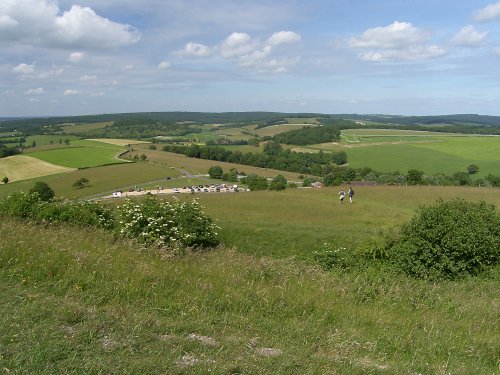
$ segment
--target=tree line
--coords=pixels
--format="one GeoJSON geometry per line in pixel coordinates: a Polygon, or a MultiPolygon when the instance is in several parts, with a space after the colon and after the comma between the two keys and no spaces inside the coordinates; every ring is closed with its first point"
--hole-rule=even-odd
{"type": "Polygon", "coordinates": [[[307,153],[295,152],[288,149],[284,149],[278,142],[268,141],[264,147],[264,152],[260,152],[256,153],[252,152],[231,151],[217,146],[207,146],[191,145],[187,146],[179,145],[167,145],[163,147],[163,151],[176,153],[185,155],[189,157],[233,163],[280,170],[292,172],[322,176],[326,175],[332,171],[334,165],[342,165],[347,163],[347,156],[345,152],[327,153],[321,151],[317,153],[307,153]]]}

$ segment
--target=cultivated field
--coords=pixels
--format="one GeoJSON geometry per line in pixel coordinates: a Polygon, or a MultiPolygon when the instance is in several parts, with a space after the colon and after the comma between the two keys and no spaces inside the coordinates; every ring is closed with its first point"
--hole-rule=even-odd
{"type": "Polygon", "coordinates": [[[105,143],[118,146],[125,146],[139,144],[148,144],[151,142],[140,141],[136,140],[118,139],[100,138],[102,139],[88,139],[89,141],[93,141],[105,143]]]}
{"type": "Polygon", "coordinates": [[[410,169],[418,169],[430,174],[440,173],[451,174],[461,171],[466,171],[467,165],[474,164],[479,165],[479,173],[475,176],[484,176],[490,173],[497,174],[500,169],[500,137],[490,136],[455,135],[424,133],[420,136],[413,132],[384,130],[379,132],[372,129],[349,130],[346,136],[349,142],[347,142],[345,136],[341,143],[328,143],[302,147],[304,151],[308,149],[330,151],[344,150],[348,156],[349,166],[355,168],[370,167],[378,171],[387,172],[400,171],[404,173],[410,169]],[[358,132],[363,131],[364,135],[358,136],[358,132]]]}
{"type": "Polygon", "coordinates": [[[75,169],[53,164],[47,162],[27,155],[16,155],[10,157],[0,158],[0,176],[7,176],[10,183],[17,181],[29,179],[72,171],[75,169]]]}
{"type": "Polygon", "coordinates": [[[100,142],[85,140],[79,140],[71,142],[72,147],[66,148],[35,152],[29,153],[32,156],[51,163],[73,168],[86,168],[99,166],[109,164],[123,163],[125,161],[115,158],[119,153],[126,150],[124,148],[114,145],[100,142]]]}
{"type": "Polygon", "coordinates": [[[287,124],[273,125],[252,131],[262,137],[267,136],[272,136],[289,131],[302,128],[302,127],[313,126],[318,126],[313,124],[298,123],[296,124],[287,124]]]}

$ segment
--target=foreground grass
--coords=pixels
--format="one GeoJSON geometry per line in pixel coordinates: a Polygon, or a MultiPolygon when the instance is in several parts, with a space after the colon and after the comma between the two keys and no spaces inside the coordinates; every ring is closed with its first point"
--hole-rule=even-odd
{"type": "Polygon", "coordinates": [[[435,284],[407,279],[375,268],[347,273],[327,273],[292,261],[253,257],[221,248],[205,254],[190,255],[182,258],[166,258],[150,251],[142,251],[137,244],[113,240],[111,235],[93,230],[68,227],[44,227],[2,218],[0,222],[0,315],[0,365],[5,372],[50,374],[57,373],[99,374],[104,373],[255,373],[444,374],[493,374],[497,369],[500,338],[497,330],[499,271],[493,271],[481,278],[435,284]]]}

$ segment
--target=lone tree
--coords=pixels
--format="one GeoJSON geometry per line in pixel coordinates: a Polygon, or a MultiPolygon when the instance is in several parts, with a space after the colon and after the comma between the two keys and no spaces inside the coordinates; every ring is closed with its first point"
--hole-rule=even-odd
{"type": "Polygon", "coordinates": [[[39,198],[43,201],[49,201],[56,196],[54,192],[47,183],[39,181],[40,182],[36,182],[32,189],[29,190],[29,193],[38,193],[39,198]]]}
{"type": "Polygon", "coordinates": [[[277,175],[271,182],[269,185],[269,190],[277,190],[275,191],[285,190],[287,185],[287,181],[285,177],[281,175],[277,175]]]}
{"type": "Polygon", "coordinates": [[[73,182],[73,187],[78,188],[83,188],[88,185],[89,181],[87,178],[83,177],[79,179],[74,183],[73,182]]]}
{"type": "Polygon", "coordinates": [[[472,164],[468,166],[467,169],[468,174],[475,174],[479,171],[479,167],[477,165],[473,164],[472,164]]]}
{"type": "Polygon", "coordinates": [[[209,177],[213,179],[222,179],[223,173],[223,171],[221,167],[217,165],[213,166],[211,166],[208,171],[209,177]]]}
{"type": "Polygon", "coordinates": [[[5,185],[6,184],[9,182],[9,179],[6,175],[5,177],[3,177],[2,181],[5,185]]]}

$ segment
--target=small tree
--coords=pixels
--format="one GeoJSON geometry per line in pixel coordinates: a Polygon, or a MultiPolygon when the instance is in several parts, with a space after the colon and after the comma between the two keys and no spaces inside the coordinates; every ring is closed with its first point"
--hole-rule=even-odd
{"type": "Polygon", "coordinates": [[[468,166],[467,169],[468,174],[475,174],[479,171],[479,167],[477,165],[473,164],[472,164],[468,166]]]}
{"type": "Polygon", "coordinates": [[[236,182],[238,181],[238,177],[237,170],[233,168],[228,173],[224,173],[222,177],[222,180],[230,182],[236,182]]]}
{"type": "Polygon", "coordinates": [[[411,185],[416,185],[422,182],[423,175],[423,171],[418,170],[414,169],[410,169],[412,170],[408,170],[408,172],[406,178],[407,183],[411,185]]]}
{"type": "Polygon", "coordinates": [[[54,192],[47,183],[39,181],[40,182],[36,182],[32,189],[30,189],[29,193],[37,193],[39,197],[42,201],[49,201],[55,197],[55,193],[54,192]]]}
{"type": "Polygon", "coordinates": [[[277,190],[275,191],[285,190],[287,185],[287,181],[285,177],[281,175],[277,175],[271,182],[269,185],[269,190],[277,190]]]}
{"type": "Polygon", "coordinates": [[[73,187],[78,188],[83,188],[88,185],[89,181],[87,178],[83,177],[79,179],[73,184],[73,187]]]}
{"type": "Polygon", "coordinates": [[[221,179],[223,175],[223,171],[221,167],[217,165],[213,166],[211,166],[208,171],[209,177],[213,179],[221,179]]]}
{"type": "Polygon", "coordinates": [[[250,174],[245,178],[245,182],[249,189],[253,191],[258,190],[267,190],[268,188],[268,183],[266,178],[253,173],[251,174],[250,174]]]}
{"type": "Polygon", "coordinates": [[[142,153],[139,157],[141,161],[146,161],[147,159],[147,155],[143,154],[142,153]]]}
{"type": "Polygon", "coordinates": [[[2,181],[5,185],[6,184],[9,182],[9,179],[6,175],[5,177],[3,177],[2,181]]]}

